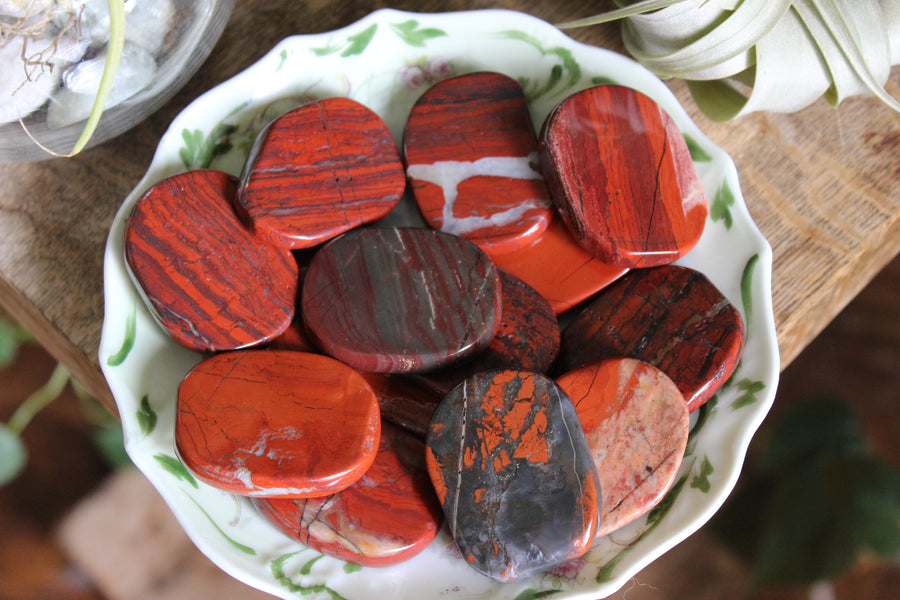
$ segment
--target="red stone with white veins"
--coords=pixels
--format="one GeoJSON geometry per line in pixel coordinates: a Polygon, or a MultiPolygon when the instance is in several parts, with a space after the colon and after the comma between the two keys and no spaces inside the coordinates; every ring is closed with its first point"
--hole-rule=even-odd
{"type": "Polygon", "coordinates": [[[674,482],[684,454],[689,432],[689,414],[685,400],[675,384],[663,372],[649,364],[635,359],[623,358],[606,360],[570,371],[556,380],[575,405],[597,468],[602,498],[597,536],[604,535],[630,522],[644,514],[659,502],[674,482]]]}
{"type": "Polygon", "coordinates": [[[362,377],[350,367],[326,356],[295,351],[251,350],[214,355],[195,366],[180,384],[176,408],[175,441],[179,457],[200,479],[220,489],[245,496],[270,497],[314,497],[332,494],[352,484],[364,474],[375,458],[380,432],[379,410],[374,392],[362,377]]]}
{"type": "Polygon", "coordinates": [[[308,248],[324,242],[353,227],[379,219],[392,210],[404,192],[406,181],[400,156],[390,132],[380,117],[362,104],[346,98],[328,98],[303,105],[274,120],[260,134],[247,160],[236,204],[237,208],[256,230],[271,237],[275,242],[290,248],[308,248]]]}
{"type": "Polygon", "coordinates": [[[538,165],[537,141],[523,91],[518,82],[500,73],[476,72],[444,80],[434,85],[420,97],[412,109],[405,128],[403,145],[407,174],[416,200],[426,221],[435,228],[466,238],[492,253],[508,252],[531,244],[546,228],[552,215],[552,205],[538,165]]]}
{"type": "Polygon", "coordinates": [[[351,486],[331,496],[308,499],[258,499],[253,503],[270,521],[289,536],[323,553],[363,566],[380,567],[402,562],[424,550],[440,531],[443,515],[425,467],[424,443],[410,434],[388,424],[383,424],[380,446],[374,462],[364,476],[351,486]]]}
{"type": "Polygon", "coordinates": [[[541,134],[541,160],[548,187],[564,221],[582,246],[604,262],[624,268],[657,266],[672,263],[693,248],[700,239],[708,213],[708,205],[684,138],[674,120],[652,99],[633,89],[616,85],[600,85],[574,94],[562,102],[547,118],[541,134]]]}

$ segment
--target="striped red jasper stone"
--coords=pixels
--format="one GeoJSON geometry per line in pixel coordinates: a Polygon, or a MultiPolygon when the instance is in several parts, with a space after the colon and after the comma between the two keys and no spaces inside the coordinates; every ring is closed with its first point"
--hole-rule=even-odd
{"type": "Polygon", "coordinates": [[[475,245],[461,238],[433,230],[413,228],[362,228],[347,233],[323,246],[315,255],[305,276],[301,298],[303,319],[312,338],[323,351],[361,370],[401,373],[431,369],[473,355],[487,346],[499,326],[501,310],[501,288],[497,269],[486,255],[475,245]]]}
{"type": "Polygon", "coordinates": [[[407,560],[422,551],[437,536],[443,521],[443,516],[425,467],[423,441],[385,422],[382,426],[380,445],[374,461],[362,478],[344,490],[326,497],[307,499],[255,499],[254,503],[263,515],[290,537],[322,553],[363,566],[378,567],[391,565],[407,560]]]}
{"type": "Polygon", "coordinates": [[[435,228],[464,237],[492,252],[507,252],[530,244],[545,230],[552,214],[552,203],[540,172],[536,137],[523,90],[518,82],[500,73],[476,72],[444,80],[431,87],[414,104],[406,124],[403,143],[405,164],[412,191],[426,221],[435,228]]]}
{"type": "Polygon", "coordinates": [[[660,370],[645,362],[630,357],[604,360],[575,369],[557,378],[557,382],[574,403],[596,466],[602,494],[599,524],[596,535],[606,535],[643,515],[659,502],[674,482],[683,458],[689,434],[689,411],[682,395],[675,384],[660,370]]]}
{"type": "Polygon", "coordinates": [[[447,525],[464,559],[478,571],[498,581],[513,581],[541,572],[584,554],[593,540],[598,516],[599,492],[595,467],[572,401],[553,381],[539,374],[516,370],[496,370],[472,375],[448,394],[434,413],[426,440],[426,464],[446,518],[447,525]]]}
{"type": "Polygon", "coordinates": [[[349,486],[363,476],[375,458],[380,434],[380,416],[375,394],[362,376],[349,367],[329,357],[303,352],[267,350],[245,350],[218,354],[202,361],[191,370],[178,387],[175,423],[175,442],[179,457],[200,479],[217,488],[240,495],[259,497],[318,497],[332,494],[349,486]]]}
{"type": "Polygon", "coordinates": [[[708,205],[685,141],[673,119],[652,99],[633,89],[616,85],[600,85],[574,94],[562,102],[545,121],[541,135],[541,161],[548,186],[559,212],[579,243],[591,253],[609,264],[628,268],[657,266],[672,263],[693,248],[700,239],[708,213],[708,205]]]}
{"type": "Polygon", "coordinates": [[[608,358],[627,357],[640,359],[662,370],[678,386],[691,412],[700,407],[724,384],[737,368],[743,351],[744,327],[740,313],[704,274],[686,267],[669,265],[648,269],[635,269],[605,289],[577,314],[562,331],[560,353],[555,369],[564,372],[608,358]]]}
{"type": "Polygon", "coordinates": [[[290,251],[273,245],[245,227],[231,208],[238,181],[226,173],[212,170],[197,170],[174,175],[155,184],[138,199],[125,225],[124,247],[127,266],[158,322],[175,341],[195,351],[223,351],[260,344],[277,336],[288,327],[294,314],[298,283],[298,267],[290,251]]]}
{"type": "Polygon", "coordinates": [[[387,126],[377,114],[358,102],[345,98],[330,98],[305,104],[275,119],[259,134],[245,165],[236,205],[241,214],[255,229],[288,248],[309,248],[361,224],[377,220],[392,210],[404,192],[406,179],[399,153],[387,126]]]}

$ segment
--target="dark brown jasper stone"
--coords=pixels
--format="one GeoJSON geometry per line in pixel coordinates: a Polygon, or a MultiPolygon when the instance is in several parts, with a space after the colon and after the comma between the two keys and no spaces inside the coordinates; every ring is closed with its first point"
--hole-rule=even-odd
{"type": "Polygon", "coordinates": [[[500,581],[512,581],[543,571],[583,554],[590,546],[597,525],[600,496],[593,460],[572,401],[553,381],[539,374],[512,370],[498,370],[473,375],[448,394],[435,411],[426,440],[426,463],[451,532],[465,560],[481,573],[500,581]]]}
{"type": "Polygon", "coordinates": [[[312,338],[323,351],[361,370],[402,373],[431,369],[469,356],[485,348],[493,337],[500,323],[501,291],[498,271],[488,257],[475,245],[461,238],[433,230],[412,228],[362,228],[347,233],[323,246],[313,258],[304,280],[302,295],[303,317],[312,338]]]}
{"type": "Polygon", "coordinates": [[[562,217],[582,247],[608,264],[626,268],[655,266],[672,263],[692,249],[700,239],[708,213],[708,205],[684,138],[671,117],[652,99],[630,88],[616,85],[603,85],[581,91],[564,100],[545,121],[541,136],[541,160],[548,187],[562,217]]]}
{"type": "Polygon", "coordinates": [[[686,267],[670,265],[649,269],[633,270],[604,290],[571,321],[562,332],[560,355],[556,368],[564,372],[608,358],[628,357],[640,359],[660,369],[676,383],[691,411],[698,408],[720,388],[736,369],[743,351],[744,327],[740,313],[702,273],[686,267]]]}
{"type": "Polygon", "coordinates": [[[244,226],[233,211],[232,202],[238,182],[226,173],[210,170],[199,170],[178,174],[156,183],[137,201],[126,223],[124,244],[126,261],[133,277],[159,323],[175,341],[195,351],[222,351],[257,345],[276,337],[288,327],[294,314],[298,283],[298,267],[290,251],[273,245],[244,226]]]}
{"type": "Polygon", "coordinates": [[[328,98],[303,105],[274,120],[261,132],[246,162],[236,205],[255,229],[291,249],[312,247],[356,226],[376,220],[390,212],[403,194],[406,179],[399,153],[387,127],[378,115],[363,105],[347,98],[328,98]]]}
{"type": "Polygon", "coordinates": [[[432,386],[447,392],[472,373],[497,369],[515,369],[543,373],[548,370],[556,357],[559,349],[560,332],[559,323],[551,305],[532,288],[513,275],[501,269],[500,276],[502,291],[502,314],[499,328],[487,348],[467,362],[423,375],[432,386]]]}

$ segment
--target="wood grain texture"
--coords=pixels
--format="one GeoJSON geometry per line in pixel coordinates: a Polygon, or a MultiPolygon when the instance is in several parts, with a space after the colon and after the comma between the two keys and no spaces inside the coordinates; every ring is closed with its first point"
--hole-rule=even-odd
{"type": "MultiPolygon", "coordinates": [[[[98,349],[103,315],[102,276],[103,247],[116,209],[146,171],[158,142],[171,120],[194,98],[253,63],[285,36],[336,30],[382,7],[431,12],[491,8],[517,9],[554,23],[596,13],[606,4],[585,1],[561,3],[550,0],[420,0],[331,2],[316,0],[301,3],[279,0],[261,4],[239,0],[221,39],[203,67],[173,99],[130,132],[71,159],[56,159],[37,163],[0,165],[0,303],[112,410],[114,403],[99,369],[98,349]]],[[[726,124],[714,123],[699,114],[682,82],[668,83],[699,127],[734,158],[749,211],[774,249],[773,297],[783,369],[900,250],[900,116],[871,98],[850,98],[834,110],[823,101],[791,115],[753,114],[726,124]]],[[[571,38],[623,52],[617,24],[568,31],[571,38]]],[[[900,97],[900,67],[893,68],[887,89],[900,97]]]]}

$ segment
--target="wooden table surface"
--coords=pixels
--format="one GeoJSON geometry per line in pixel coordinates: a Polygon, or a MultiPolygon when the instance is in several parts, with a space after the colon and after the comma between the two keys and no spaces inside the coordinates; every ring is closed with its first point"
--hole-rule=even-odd
{"type": "MultiPolygon", "coordinates": [[[[774,250],[773,301],[783,369],[900,250],[900,116],[871,98],[851,98],[835,109],[821,101],[795,115],[754,114],[726,124],[713,123],[697,111],[681,81],[668,83],[702,130],[734,158],[749,211],[774,250]]],[[[115,406],[99,367],[97,354],[103,315],[102,261],[106,238],[116,210],[147,169],[156,146],[171,120],[195,97],[250,65],[281,39],[289,35],[322,32],[342,27],[389,3],[379,1],[277,0],[262,3],[239,0],[219,43],[201,70],[169,103],[131,131],[70,159],[0,165],[0,306],[31,330],[36,338],[106,405],[115,406]]],[[[390,2],[392,8],[426,12],[495,8],[520,10],[554,23],[592,14],[608,3],[601,2],[421,0],[390,2]]],[[[622,51],[617,25],[571,30],[570,35],[580,41],[622,51]]],[[[894,67],[888,85],[889,92],[900,98],[900,68],[894,67]]]]}

